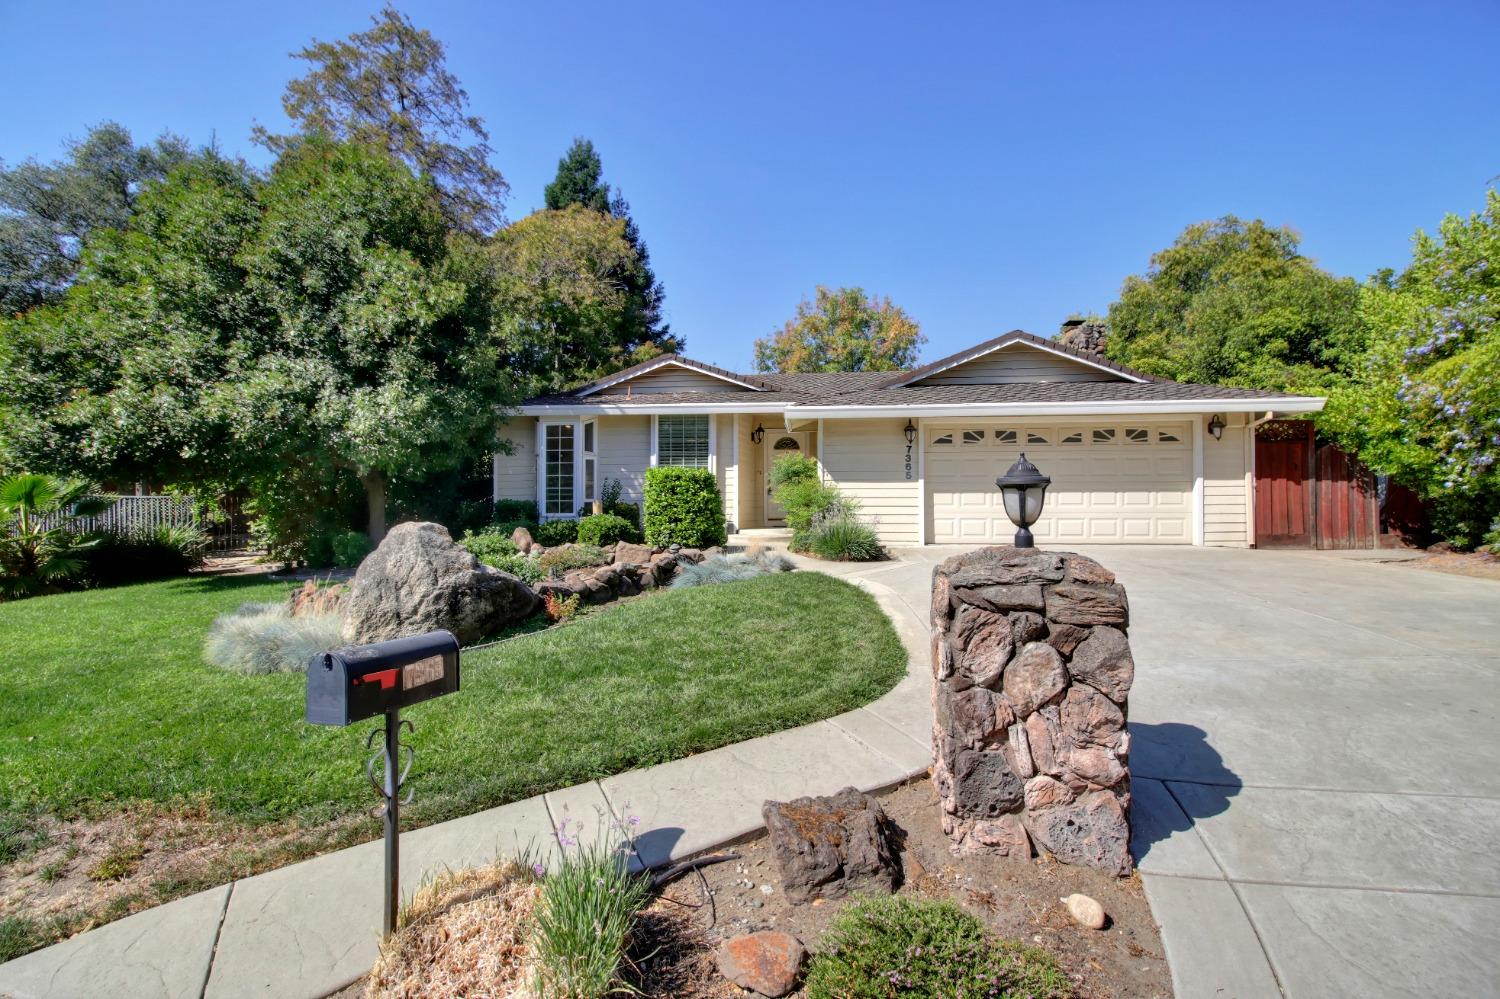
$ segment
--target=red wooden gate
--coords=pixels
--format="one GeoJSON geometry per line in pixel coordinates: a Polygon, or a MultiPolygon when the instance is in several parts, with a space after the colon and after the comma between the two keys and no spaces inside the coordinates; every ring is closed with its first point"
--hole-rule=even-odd
{"type": "Polygon", "coordinates": [[[1257,547],[1314,547],[1322,549],[1369,548],[1419,543],[1422,535],[1422,506],[1412,491],[1374,475],[1366,466],[1334,445],[1316,441],[1312,424],[1307,421],[1271,421],[1256,428],[1255,534],[1257,547]]]}
{"type": "Polygon", "coordinates": [[[1312,423],[1305,421],[1275,421],[1257,428],[1255,451],[1256,488],[1255,497],[1255,539],[1259,547],[1309,547],[1312,543],[1313,519],[1312,464],[1313,434],[1312,423]]]}

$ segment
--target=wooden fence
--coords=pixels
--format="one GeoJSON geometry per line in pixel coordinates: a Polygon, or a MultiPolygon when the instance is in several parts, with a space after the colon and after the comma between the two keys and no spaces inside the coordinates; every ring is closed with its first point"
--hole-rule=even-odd
{"type": "Polygon", "coordinates": [[[104,499],[113,499],[112,505],[97,516],[73,519],[72,523],[76,530],[127,533],[171,526],[196,526],[203,530],[209,541],[209,550],[216,553],[247,548],[250,543],[248,519],[243,514],[239,498],[231,495],[219,504],[218,508],[205,515],[200,504],[192,498],[167,495],[106,495],[104,499]]]}

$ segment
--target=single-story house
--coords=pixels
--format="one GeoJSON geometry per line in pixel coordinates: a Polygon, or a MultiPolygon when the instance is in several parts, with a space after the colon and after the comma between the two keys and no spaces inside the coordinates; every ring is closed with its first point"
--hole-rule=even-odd
{"type": "Polygon", "coordinates": [[[1324,398],[1166,381],[1120,365],[1099,354],[1016,330],[911,371],[884,372],[740,374],[675,355],[656,358],[569,391],[529,399],[499,429],[512,448],[493,459],[494,497],[535,500],[544,519],[571,518],[596,497],[606,480],[619,479],[624,500],[640,502],[645,469],[658,464],[712,468],[721,488],[730,531],[781,526],[785,520],[768,487],[767,472],[777,455],[796,451],[815,457],[826,480],[837,485],[888,545],[1001,543],[1015,535],[994,482],[1022,452],[1052,480],[1035,534],[1040,543],[1130,543],[1253,546],[1254,425],[1266,419],[1321,410],[1324,398]]]}

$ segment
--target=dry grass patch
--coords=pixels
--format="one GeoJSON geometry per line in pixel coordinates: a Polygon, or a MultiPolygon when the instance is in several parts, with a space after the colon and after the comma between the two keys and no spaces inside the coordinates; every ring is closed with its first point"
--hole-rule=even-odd
{"type": "Polygon", "coordinates": [[[542,891],[531,869],[513,861],[502,861],[488,867],[445,873],[415,892],[412,903],[402,912],[402,928],[384,945],[366,988],[367,999],[449,999],[453,997],[530,997],[530,942],[534,912],[542,891]]]}

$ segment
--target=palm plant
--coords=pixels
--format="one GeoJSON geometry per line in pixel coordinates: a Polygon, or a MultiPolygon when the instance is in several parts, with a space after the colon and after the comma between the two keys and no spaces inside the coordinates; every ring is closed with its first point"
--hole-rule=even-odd
{"type": "Polygon", "coordinates": [[[74,530],[74,519],[99,515],[113,502],[91,494],[93,486],[85,481],[23,472],[0,480],[0,516],[9,522],[0,528],[0,599],[17,599],[57,590],[59,582],[77,574],[84,567],[79,553],[95,542],[74,530]]]}

